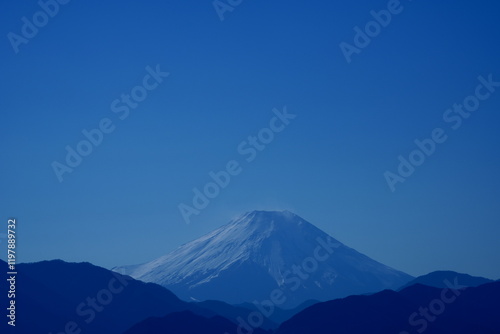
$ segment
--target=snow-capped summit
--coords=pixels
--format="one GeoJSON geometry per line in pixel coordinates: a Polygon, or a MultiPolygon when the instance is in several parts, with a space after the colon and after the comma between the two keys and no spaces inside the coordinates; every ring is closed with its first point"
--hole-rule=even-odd
{"type": "Polygon", "coordinates": [[[310,299],[325,300],[355,294],[373,292],[388,288],[396,288],[409,281],[412,277],[375,261],[342,244],[300,217],[288,211],[254,211],[245,214],[221,227],[195,240],[185,244],[164,256],[150,262],[141,265],[118,267],[113,269],[144,281],[157,283],[166,287],[184,299],[198,300],[215,299],[233,303],[249,302],[267,300],[274,296],[282,307],[292,307],[310,299]]]}

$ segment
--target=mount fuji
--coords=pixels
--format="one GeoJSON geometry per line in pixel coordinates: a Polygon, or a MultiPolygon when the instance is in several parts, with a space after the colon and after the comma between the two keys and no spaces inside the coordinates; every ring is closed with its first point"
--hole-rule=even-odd
{"type": "Polygon", "coordinates": [[[254,211],[245,214],[221,227],[193,241],[186,243],[166,255],[145,264],[117,267],[113,270],[140,280],[159,284],[169,289],[182,299],[195,301],[206,300],[219,300],[234,304],[250,302],[257,306],[268,305],[275,305],[286,308],[291,308],[311,299],[324,301],[356,294],[372,293],[386,289],[395,289],[410,281],[413,277],[382,264],[346,246],[300,217],[288,211],[254,211]]]}

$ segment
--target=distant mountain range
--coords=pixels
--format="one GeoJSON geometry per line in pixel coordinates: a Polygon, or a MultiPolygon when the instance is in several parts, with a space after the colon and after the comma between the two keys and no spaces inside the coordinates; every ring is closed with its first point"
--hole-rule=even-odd
{"type": "Polygon", "coordinates": [[[323,334],[360,334],[364,333],[397,334],[421,333],[432,334],[469,334],[473,333],[488,334],[500,334],[500,282],[488,283],[478,287],[458,288],[462,285],[459,279],[454,279],[448,285],[455,288],[437,288],[416,284],[406,288],[399,292],[387,290],[368,296],[351,296],[346,298],[316,304],[299,313],[281,325],[275,334],[302,334],[306,333],[323,334]]]}
{"type": "MultiPolygon", "coordinates": [[[[490,283],[477,287],[464,288],[459,280],[453,279],[450,283],[450,288],[440,289],[417,284],[398,292],[387,290],[368,296],[354,296],[316,304],[300,312],[284,323],[275,331],[268,331],[267,333],[284,334],[362,334],[369,333],[392,334],[427,333],[432,334],[496,334],[500,333],[500,302],[500,282],[490,283]]],[[[150,318],[134,326],[124,334],[195,333],[202,331],[206,333],[251,333],[265,333],[267,332],[256,329],[241,327],[235,330],[230,323],[217,317],[209,319],[186,312],[171,314],[161,318],[150,318]]]]}
{"type": "MultiPolygon", "coordinates": [[[[202,331],[206,334],[236,334],[252,332],[256,334],[333,333],[416,333],[427,325],[426,333],[454,334],[477,333],[485,334],[500,333],[500,281],[462,289],[468,284],[475,284],[476,277],[473,281],[460,281],[464,275],[451,272],[438,272],[423,276],[442,277],[444,289],[415,284],[398,292],[387,290],[370,295],[359,295],[318,303],[310,301],[294,310],[284,310],[277,308],[269,319],[254,304],[231,305],[218,301],[207,301],[199,303],[184,302],[168,290],[156,284],[143,282],[87,263],[69,263],[57,260],[18,265],[17,293],[16,298],[18,316],[15,331],[5,321],[0,323],[0,332],[21,334],[46,333],[61,333],[82,330],[82,333],[105,334],[190,334],[202,331]],[[430,310],[429,316],[436,318],[431,322],[419,313],[422,307],[430,310]]],[[[0,282],[0,291],[7,291],[7,282],[3,278],[0,282]]],[[[7,264],[0,260],[0,270],[7,273],[7,264]]],[[[4,310],[6,298],[1,298],[4,310]]]]}
{"type": "MultiPolygon", "coordinates": [[[[32,334],[37,333],[65,333],[67,325],[75,331],[81,329],[82,333],[103,334],[121,334],[134,325],[150,317],[163,317],[174,312],[188,311],[195,315],[209,318],[223,316],[236,325],[238,317],[246,319],[253,310],[228,305],[220,306],[221,302],[206,302],[202,305],[182,301],[167,289],[155,284],[138,281],[134,279],[88,263],[69,263],[57,260],[18,265],[16,301],[17,309],[17,322],[15,330],[4,321],[0,321],[0,333],[32,334]]],[[[265,318],[262,322],[262,326],[276,328],[278,324],[265,318]]],[[[8,291],[6,278],[0,281],[0,291],[8,291]]],[[[7,273],[7,263],[0,260],[0,271],[7,273]]],[[[4,311],[7,307],[5,302],[8,298],[0,298],[4,311]]]]}
{"type": "Polygon", "coordinates": [[[409,282],[398,288],[398,290],[402,290],[407,287],[411,286],[415,284],[420,284],[432,287],[443,288],[447,288],[445,281],[452,281],[456,279],[463,285],[470,287],[474,287],[493,282],[494,281],[486,278],[473,276],[466,274],[457,273],[453,271],[435,271],[428,274],[420,276],[414,279],[409,282]]]}
{"type": "MultiPolygon", "coordinates": [[[[197,315],[189,311],[183,311],[169,314],[161,318],[150,318],[134,326],[123,334],[176,334],[215,333],[219,334],[230,333],[238,333],[236,325],[223,317],[217,316],[208,318],[197,315]]],[[[252,330],[251,334],[272,334],[274,331],[267,331],[257,328],[252,330]]]]}
{"type": "MultiPolygon", "coordinates": [[[[378,263],[333,239],[299,217],[288,212],[252,212],[148,265],[128,267],[129,270],[161,276],[168,263],[181,271],[176,277],[172,270],[167,270],[166,279],[177,278],[188,286],[184,291],[208,294],[206,288],[221,289],[213,291],[214,299],[191,303],[180,299],[168,289],[155,283],[147,283],[122,274],[86,263],[69,263],[59,260],[46,261],[17,265],[16,300],[16,328],[7,325],[7,321],[0,322],[0,333],[31,334],[91,333],[96,334],[190,334],[202,332],[206,334],[336,334],[349,333],[412,334],[417,333],[436,334],[500,334],[500,282],[450,271],[438,271],[414,278],[378,263]],[[312,299],[323,293],[321,300],[341,292],[339,289],[364,292],[322,302],[312,299]],[[237,294],[236,300],[246,300],[235,305],[216,299],[218,290],[224,296],[231,292],[237,294]],[[296,290],[287,285],[287,271],[294,272],[298,281],[296,290]],[[294,309],[282,309],[285,304],[296,304],[294,309]],[[394,290],[380,290],[386,286],[394,286],[394,290]],[[290,300],[294,303],[277,303],[284,299],[290,300]],[[245,289],[257,294],[253,298],[245,289]],[[226,290],[222,289],[224,284],[230,285],[226,290]]],[[[8,291],[7,281],[1,273],[0,291],[8,291]]],[[[0,272],[7,273],[7,263],[0,260],[0,272]]],[[[5,310],[7,298],[0,298],[0,308],[5,310]]]]}
{"type": "Polygon", "coordinates": [[[261,303],[275,298],[274,304],[286,308],[295,307],[310,299],[323,301],[355,294],[371,293],[386,289],[394,289],[412,280],[412,276],[384,265],[344,245],[300,217],[288,211],[254,211],[245,214],[208,234],[181,246],[164,256],[145,264],[117,267],[113,270],[143,281],[156,283],[168,288],[183,300],[207,300],[216,299],[233,304],[249,302],[261,303]]]}

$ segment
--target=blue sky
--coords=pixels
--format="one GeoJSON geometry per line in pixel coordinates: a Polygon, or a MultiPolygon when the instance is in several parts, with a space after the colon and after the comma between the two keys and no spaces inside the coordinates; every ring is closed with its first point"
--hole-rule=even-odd
{"type": "Polygon", "coordinates": [[[354,26],[364,28],[373,18],[369,12],[387,9],[388,1],[321,2],[244,0],[221,20],[211,2],[168,1],[113,3],[70,1],[15,52],[7,34],[22,35],[23,16],[30,21],[41,8],[37,1],[5,2],[0,13],[1,30],[0,61],[1,157],[2,221],[15,216],[18,221],[18,260],[24,262],[61,258],[68,261],[88,261],[105,267],[146,262],[225,223],[238,214],[254,209],[291,210],[346,244],[383,263],[417,276],[441,268],[500,279],[500,211],[499,140],[500,88],[489,96],[455,131],[442,117],[446,110],[475,92],[480,75],[500,82],[500,39],[499,4],[494,1],[460,1],[437,3],[426,1],[401,1],[402,10],[348,63],[339,46],[342,41],[354,45],[354,26]],[[193,190],[211,181],[209,171],[221,171],[230,160],[239,161],[242,171],[187,225],[177,207],[181,202],[192,206],[193,190]],[[383,174],[387,171],[397,172],[399,154],[407,158],[416,147],[413,140],[429,138],[434,128],[442,128],[448,137],[403,183],[397,183],[392,193],[383,174]],[[85,138],[81,131],[94,129],[106,118],[111,121],[115,131],[104,135],[101,143],[59,182],[51,163],[65,161],[67,144],[74,149],[85,138]],[[297,115],[250,163],[238,151],[238,145],[270,124],[274,109],[297,115]],[[124,120],[111,110],[111,103],[144,82],[148,67],[170,73],[124,120]]]}

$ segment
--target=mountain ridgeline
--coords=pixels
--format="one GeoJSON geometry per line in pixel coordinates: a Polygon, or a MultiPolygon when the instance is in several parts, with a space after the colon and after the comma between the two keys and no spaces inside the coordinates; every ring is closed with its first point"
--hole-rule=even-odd
{"type": "MultiPolygon", "coordinates": [[[[464,275],[450,272],[429,274],[434,278],[442,276],[444,289],[415,284],[398,292],[386,290],[370,295],[359,295],[318,303],[309,301],[294,311],[275,308],[274,313],[259,310],[253,303],[234,306],[218,301],[208,301],[200,303],[184,302],[166,289],[153,283],[145,283],[109,270],[86,263],[69,263],[59,260],[18,265],[18,289],[16,296],[18,315],[15,328],[8,326],[6,320],[0,323],[0,333],[32,334],[37,333],[62,334],[84,333],[103,334],[191,334],[201,332],[208,334],[310,334],[335,333],[344,334],[384,333],[391,334],[412,333],[467,334],[471,333],[500,334],[500,281],[474,286],[478,279],[470,280],[464,275]]],[[[1,279],[0,290],[6,291],[8,281],[1,279]]],[[[0,270],[7,273],[7,263],[0,260],[0,270]]],[[[1,298],[2,306],[6,308],[6,298],[1,298]]]]}
{"type": "MultiPolygon", "coordinates": [[[[0,333],[30,334],[34,333],[67,334],[89,333],[98,334],[191,334],[201,332],[208,334],[362,334],[366,333],[405,334],[425,333],[430,334],[500,334],[500,282],[449,271],[439,271],[415,278],[383,265],[344,245],[291,212],[271,212],[255,211],[247,214],[196,240],[182,246],[165,256],[144,265],[116,268],[112,271],[86,263],[69,263],[59,260],[19,264],[16,286],[16,327],[8,326],[6,320],[0,323],[0,333]],[[129,272],[137,279],[118,272],[129,272]],[[170,289],[183,298],[178,298],[170,289]]],[[[0,291],[8,291],[8,280],[1,278],[0,291]]],[[[0,272],[7,273],[7,263],[0,259],[0,272]]],[[[7,298],[0,298],[0,305],[5,311],[7,298]]]]}

